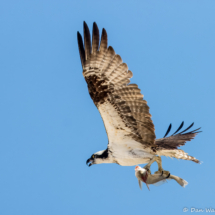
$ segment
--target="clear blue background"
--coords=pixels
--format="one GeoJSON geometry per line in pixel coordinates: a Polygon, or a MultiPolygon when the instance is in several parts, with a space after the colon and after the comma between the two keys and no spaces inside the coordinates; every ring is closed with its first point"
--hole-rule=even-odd
{"type": "MultiPolygon", "coordinates": [[[[49,0],[27,1],[23,0],[17,1],[8,0],[0,2],[0,170],[0,214],[4,215],[107,214],[183,214],[183,207],[196,208],[215,207],[214,165],[215,161],[214,125],[215,95],[215,0],[192,0],[112,1],[80,1],[65,0],[57,1],[49,0]],[[192,141],[187,143],[182,149],[201,160],[203,164],[199,165],[192,162],[167,158],[163,158],[163,166],[173,174],[180,176],[190,183],[184,190],[174,180],[159,187],[152,186],[149,192],[145,186],[140,190],[134,174],[134,167],[122,167],[115,164],[94,165],[88,169],[85,162],[93,153],[106,148],[108,141],[101,117],[90,98],[82,72],[77,43],[77,31],[83,32],[83,23],[84,19],[92,30],[92,25],[95,20],[101,32],[103,26],[107,30],[109,43],[128,65],[134,76],[131,82],[138,84],[148,103],[158,138],[163,137],[169,124],[173,122],[173,132],[180,125],[181,121],[185,120],[185,126],[189,126],[194,120],[195,128],[202,127],[202,132],[192,141]]],[[[154,163],[153,170],[157,168],[154,163]]]]}

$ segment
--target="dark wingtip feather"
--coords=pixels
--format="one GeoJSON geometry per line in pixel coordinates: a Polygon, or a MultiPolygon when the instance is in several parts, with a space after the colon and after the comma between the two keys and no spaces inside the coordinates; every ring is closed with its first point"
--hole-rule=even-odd
{"type": "Polygon", "coordinates": [[[194,124],[194,121],[190,126],[181,132],[179,133],[181,134],[185,132],[191,128],[194,124]]]}
{"type": "Polygon", "coordinates": [[[78,32],[77,31],[77,36],[79,51],[80,57],[82,65],[82,67],[83,67],[85,59],[85,53],[83,43],[82,37],[80,33],[78,32]]]}
{"type": "Polygon", "coordinates": [[[196,129],[190,132],[193,133],[199,133],[203,131],[198,131],[202,128],[200,127],[196,129]]]}
{"type": "Polygon", "coordinates": [[[96,22],[93,22],[93,27],[99,28],[98,27],[96,22]]]}
{"type": "Polygon", "coordinates": [[[102,30],[102,34],[101,39],[99,51],[103,52],[103,51],[107,49],[108,39],[106,30],[103,28],[102,30]]]}
{"type": "Polygon", "coordinates": [[[84,39],[85,55],[85,59],[87,60],[90,55],[91,51],[91,43],[90,32],[88,27],[85,21],[84,22],[84,39]]]}
{"type": "Polygon", "coordinates": [[[85,28],[88,29],[88,26],[84,20],[83,25],[85,30],[85,28]]]}
{"type": "Polygon", "coordinates": [[[170,124],[168,128],[166,133],[163,138],[165,138],[167,136],[171,129],[172,125],[170,124]]]}
{"type": "Polygon", "coordinates": [[[93,26],[93,30],[92,45],[92,53],[96,53],[97,49],[98,51],[99,43],[99,30],[97,25],[94,21],[93,26]]]}
{"type": "Polygon", "coordinates": [[[102,35],[107,38],[107,33],[104,27],[102,30],[102,35]]]}
{"type": "Polygon", "coordinates": [[[171,136],[172,136],[178,132],[183,126],[184,124],[184,120],[179,127],[171,136]]]}

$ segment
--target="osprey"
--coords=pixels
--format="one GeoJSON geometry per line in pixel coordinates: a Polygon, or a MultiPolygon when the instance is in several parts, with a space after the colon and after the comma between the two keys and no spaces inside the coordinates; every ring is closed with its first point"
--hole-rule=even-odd
{"type": "Polygon", "coordinates": [[[117,54],[111,46],[108,47],[108,40],[106,30],[102,30],[101,40],[100,41],[99,30],[96,23],[93,22],[92,43],[89,28],[84,21],[84,45],[80,32],[77,33],[77,37],[80,56],[83,71],[83,75],[87,83],[89,93],[94,103],[101,115],[106,131],[108,138],[108,144],[107,149],[94,153],[87,161],[88,165],[106,163],[116,163],[123,166],[129,166],[147,163],[153,158],[158,164],[160,168],[158,156],[166,156],[189,160],[199,163],[199,160],[178,149],[179,146],[184,145],[186,141],[193,139],[199,131],[199,129],[185,133],[193,124],[181,132],[177,133],[183,127],[183,122],[173,135],[166,137],[171,128],[171,123],[164,138],[156,139],[154,126],[149,112],[149,108],[140,91],[136,84],[129,84],[132,73],[128,68],[127,64],[122,61],[121,57],[117,54]]]}

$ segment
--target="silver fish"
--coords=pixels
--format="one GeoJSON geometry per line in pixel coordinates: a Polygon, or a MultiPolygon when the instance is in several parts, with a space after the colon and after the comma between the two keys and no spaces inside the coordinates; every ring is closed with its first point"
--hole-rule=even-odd
{"type": "Polygon", "coordinates": [[[181,178],[177,176],[171,175],[169,171],[165,171],[163,170],[162,172],[158,171],[153,174],[152,175],[150,169],[142,168],[140,166],[136,166],[135,169],[135,176],[137,177],[140,188],[141,190],[142,188],[142,182],[144,182],[150,191],[149,186],[150,184],[157,185],[157,186],[162,184],[168,181],[165,180],[170,179],[168,180],[172,179],[176,181],[177,183],[183,187],[185,187],[188,183],[188,182],[181,178]]]}

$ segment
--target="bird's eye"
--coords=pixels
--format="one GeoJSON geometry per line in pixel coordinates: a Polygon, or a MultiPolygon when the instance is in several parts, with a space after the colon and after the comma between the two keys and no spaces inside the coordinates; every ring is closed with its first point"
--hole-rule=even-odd
{"type": "Polygon", "coordinates": [[[92,155],[92,159],[93,158],[96,156],[92,155]]]}

